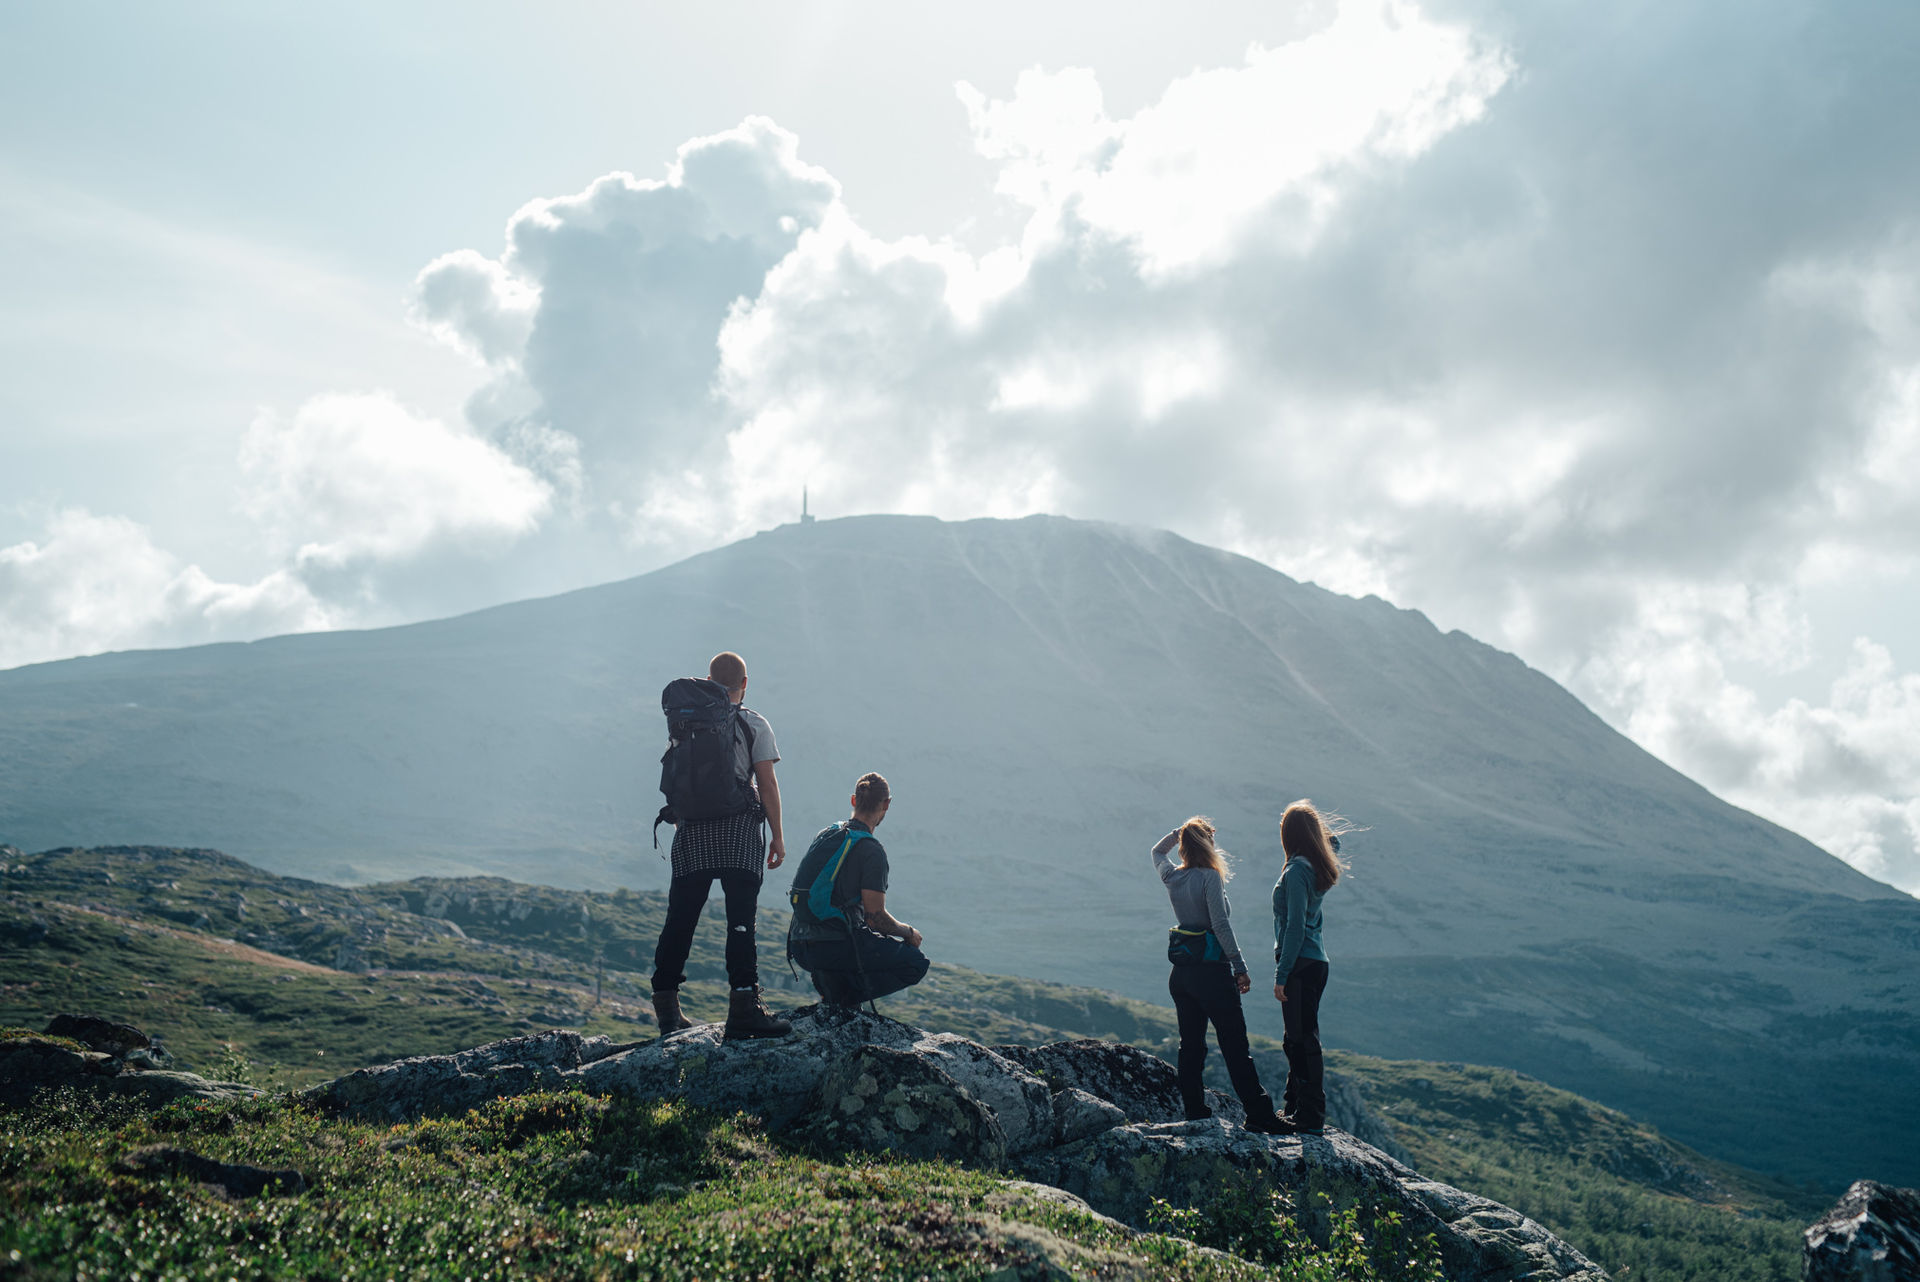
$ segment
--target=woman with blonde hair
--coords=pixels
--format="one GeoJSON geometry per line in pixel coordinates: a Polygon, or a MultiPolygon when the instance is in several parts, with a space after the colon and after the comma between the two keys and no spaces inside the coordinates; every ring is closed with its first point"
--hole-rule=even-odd
{"type": "Polygon", "coordinates": [[[1326,1115],[1323,1057],[1317,1016],[1330,971],[1322,940],[1322,899],[1341,877],[1338,831],[1345,823],[1336,816],[1323,817],[1310,801],[1300,800],[1287,807],[1279,826],[1285,861],[1273,893],[1276,947],[1275,1000],[1282,1002],[1285,1031],[1283,1049],[1290,1069],[1283,1097],[1282,1133],[1323,1135],[1326,1115]]]}
{"type": "Polygon", "coordinates": [[[1201,1076],[1207,1054],[1207,1025],[1211,1022],[1234,1089],[1246,1111],[1248,1130],[1274,1134],[1281,1124],[1253,1063],[1240,996],[1251,989],[1250,977],[1231,927],[1224,885],[1231,874],[1227,857],[1215,844],[1215,827],[1208,818],[1196,816],[1165,836],[1151,850],[1155,866],[1169,894],[1178,924],[1170,933],[1168,953],[1172,968],[1168,985],[1176,1010],[1180,1039],[1177,1061],[1179,1087],[1187,1120],[1210,1117],[1201,1076]],[[1182,860],[1177,866],[1169,856],[1177,844],[1182,860]]]}

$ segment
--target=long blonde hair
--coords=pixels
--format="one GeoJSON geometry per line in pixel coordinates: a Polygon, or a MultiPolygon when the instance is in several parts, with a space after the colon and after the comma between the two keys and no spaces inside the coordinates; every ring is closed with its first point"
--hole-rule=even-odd
{"type": "Polygon", "coordinates": [[[1288,806],[1280,822],[1280,836],[1286,860],[1303,857],[1312,865],[1318,892],[1323,894],[1339,880],[1344,868],[1334,848],[1333,840],[1337,834],[1354,830],[1342,817],[1331,814],[1323,816],[1310,800],[1302,799],[1288,806]]]}
{"type": "Polygon", "coordinates": [[[1208,868],[1216,871],[1224,883],[1232,876],[1229,857],[1226,852],[1218,849],[1215,843],[1215,826],[1208,817],[1194,815],[1179,828],[1179,842],[1184,868],[1208,868]]]}

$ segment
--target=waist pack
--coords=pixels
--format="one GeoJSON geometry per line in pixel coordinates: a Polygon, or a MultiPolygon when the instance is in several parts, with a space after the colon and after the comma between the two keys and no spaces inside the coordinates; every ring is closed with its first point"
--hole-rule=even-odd
{"type": "Polygon", "coordinates": [[[1175,965],[1198,965],[1210,963],[1225,963],[1227,959],[1216,935],[1210,929],[1192,930],[1176,926],[1169,929],[1167,952],[1168,960],[1175,965]]]}

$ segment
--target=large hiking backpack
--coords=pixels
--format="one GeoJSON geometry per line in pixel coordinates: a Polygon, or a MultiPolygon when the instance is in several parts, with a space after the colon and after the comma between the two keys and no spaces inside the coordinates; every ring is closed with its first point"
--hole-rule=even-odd
{"type": "Polygon", "coordinates": [[[666,801],[655,821],[655,845],[659,824],[709,820],[744,813],[757,803],[750,776],[739,771],[735,737],[744,735],[751,759],[753,732],[724,687],[711,679],[683,678],[670,682],[661,693],[671,743],[662,758],[660,789],[666,801]]]}

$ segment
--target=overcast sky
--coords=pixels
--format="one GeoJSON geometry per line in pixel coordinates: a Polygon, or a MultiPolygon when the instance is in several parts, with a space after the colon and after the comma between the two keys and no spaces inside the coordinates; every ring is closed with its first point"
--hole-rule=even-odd
{"type": "Polygon", "coordinates": [[[960,517],[1048,512],[1170,528],[1342,591],[1379,594],[1525,657],[1665,761],[1885,880],[1920,891],[1920,148],[1919,6],[1900,0],[1590,3],[1526,0],[1175,6],[846,4],[234,4],[6,5],[0,20],[0,667],[113,649],[412,620],[634,574],[792,517],[805,483],[820,515],[899,510],[960,517]]]}

